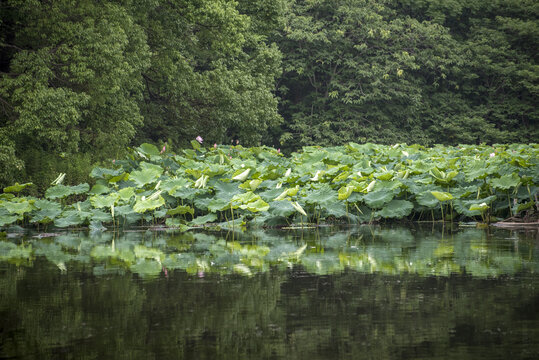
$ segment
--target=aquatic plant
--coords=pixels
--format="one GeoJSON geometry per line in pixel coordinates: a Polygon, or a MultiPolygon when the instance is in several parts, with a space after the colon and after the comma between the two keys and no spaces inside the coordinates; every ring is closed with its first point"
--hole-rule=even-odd
{"type": "Polygon", "coordinates": [[[242,226],[283,226],[328,223],[359,223],[394,220],[433,221],[490,221],[536,213],[539,178],[539,145],[462,145],[457,147],[437,146],[430,148],[414,145],[397,144],[392,146],[350,143],[345,146],[325,148],[307,147],[286,157],[279,151],[269,147],[215,146],[204,148],[199,139],[192,141],[193,149],[183,149],[179,154],[167,153],[150,144],[143,144],[133,150],[130,158],[115,161],[112,168],[95,167],[90,174],[96,183],[91,187],[87,184],[72,186],[62,184],[62,174],[45,193],[45,200],[22,195],[29,184],[15,185],[5,188],[0,197],[0,228],[10,224],[65,227],[76,226],[118,226],[136,224],[169,226],[186,230],[193,227],[216,225],[224,228],[242,226]]]}

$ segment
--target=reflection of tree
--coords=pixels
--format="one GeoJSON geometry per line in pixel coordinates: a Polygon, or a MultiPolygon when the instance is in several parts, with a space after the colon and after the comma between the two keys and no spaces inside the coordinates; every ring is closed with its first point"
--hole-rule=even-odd
{"type": "MultiPolygon", "coordinates": [[[[306,242],[309,246],[301,258],[303,265],[289,268],[283,263],[269,271],[249,277],[237,275],[218,276],[219,270],[189,274],[182,270],[175,270],[144,281],[144,276],[130,273],[120,260],[110,258],[103,262],[89,255],[96,246],[111,247],[110,240],[64,237],[49,241],[58,246],[32,245],[47,256],[37,258],[32,267],[22,267],[0,262],[0,358],[14,356],[29,358],[183,358],[188,359],[243,358],[434,358],[470,356],[478,350],[482,357],[533,357],[539,353],[539,279],[533,275],[537,264],[537,245],[513,233],[488,234],[474,230],[450,234],[433,231],[371,228],[365,227],[357,231],[318,233],[289,233],[285,236],[261,235],[250,243],[242,242],[243,250],[266,246],[271,249],[267,256],[275,259],[306,242]],[[417,264],[421,258],[460,265],[466,272],[444,276],[419,276],[411,271],[390,276],[390,268],[372,274],[340,269],[341,263],[338,255],[351,250],[370,254],[382,266],[403,259],[417,264]],[[474,278],[469,270],[472,260],[498,272],[474,278]],[[56,263],[68,255],[67,272],[62,272],[56,263]],[[528,264],[514,268],[519,261],[528,264]]],[[[141,243],[148,249],[161,249],[168,254],[167,245],[175,252],[196,244],[196,254],[205,255],[228,248],[216,247],[217,237],[196,235],[186,239],[132,235],[115,240],[114,249],[126,251],[141,243]]]]}

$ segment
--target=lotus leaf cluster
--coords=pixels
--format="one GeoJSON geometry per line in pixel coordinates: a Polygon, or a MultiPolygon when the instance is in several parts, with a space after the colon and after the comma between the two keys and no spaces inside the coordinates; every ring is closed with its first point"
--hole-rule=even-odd
{"type": "Polygon", "coordinates": [[[115,161],[111,168],[95,167],[90,175],[96,183],[71,186],[62,184],[62,173],[41,199],[22,195],[30,183],[6,187],[0,197],[0,228],[11,224],[64,227],[88,226],[94,229],[130,225],[161,225],[185,230],[210,224],[223,228],[245,226],[295,226],[326,223],[361,223],[400,220],[425,221],[489,221],[536,213],[538,209],[539,161],[539,145],[464,145],[456,147],[438,146],[428,148],[417,145],[396,144],[392,146],[350,143],[339,147],[307,147],[286,157],[277,150],[266,147],[218,146],[207,149],[195,142],[193,149],[182,150],[180,154],[162,154],[150,143],[134,149],[129,159],[115,161]]]}

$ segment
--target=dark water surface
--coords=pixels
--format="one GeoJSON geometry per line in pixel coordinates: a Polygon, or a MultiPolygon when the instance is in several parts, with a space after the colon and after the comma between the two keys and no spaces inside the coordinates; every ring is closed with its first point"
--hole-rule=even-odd
{"type": "Polygon", "coordinates": [[[240,234],[140,232],[86,234],[65,232],[51,238],[15,232],[0,240],[0,359],[443,359],[539,359],[539,238],[536,230],[523,231],[464,229],[381,228],[364,226],[359,228],[254,232],[240,234]]]}

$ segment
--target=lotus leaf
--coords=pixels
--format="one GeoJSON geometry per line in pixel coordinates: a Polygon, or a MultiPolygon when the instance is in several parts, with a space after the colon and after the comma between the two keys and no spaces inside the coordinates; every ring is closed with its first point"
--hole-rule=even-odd
{"type": "Polygon", "coordinates": [[[83,183],[85,184],[81,184],[74,186],[67,186],[60,184],[54,186],[46,190],[45,196],[50,199],[64,198],[70,195],[75,195],[87,193],[89,189],[89,184],[83,183]]]}
{"type": "Polygon", "coordinates": [[[431,193],[438,201],[442,202],[454,199],[453,195],[447,192],[433,191],[431,191],[431,193]]]}
{"type": "Polygon", "coordinates": [[[391,191],[373,191],[375,192],[370,192],[363,197],[364,200],[366,204],[372,208],[381,208],[387,203],[391,201],[394,197],[394,193],[391,191]]]}
{"type": "Polygon", "coordinates": [[[499,178],[494,178],[489,181],[489,182],[494,188],[503,190],[507,190],[515,187],[520,183],[520,179],[518,175],[513,173],[513,174],[508,175],[504,175],[499,178]]]}
{"type": "Polygon", "coordinates": [[[269,205],[270,207],[268,211],[272,214],[276,216],[283,217],[287,217],[295,213],[295,209],[292,205],[290,201],[277,201],[275,202],[270,202],[269,205]]]}
{"type": "Polygon", "coordinates": [[[269,208],[269,204],[264,201],[260,198],[256,200],[243,205],[238,206],[242,209],[245,209],[252,212],[260,212],[267,211],[269,208]]]}
{"type": "Polygon", "coordinates": [[[91,196],[90,201],[95,208],[101,208],[105,207],[110,208],[110,207],[115,205],[118,200],[119,200],[120,196],[118,193],[113,193],[106,196],[100,195],[91,196]]]}
{"type": "Polygon", "coordinates": [[[89,194],[97,195],[109,193],[111,189],[106,186],[106,185],[101,184],[97,183],[99,184],[94,185],[89,192],[89,194]]]}
{"type": "Polygon", "coordinates": [[[147,168],[146,169],[140,170],[135,171],[130,174],[129,179],[135,182],[136,186],[143,187],[144,185],[154,183],[159,178],[163,171],[163,169],[147,168]]]}
{"type": "Polygon", "coordinates": [[[204,225],[204,224],[213,222],[218,219],[217,218],[216,214],[212,213],[209,213],[208,215],[202,216],[197,217],[191,221],[191,224],[196,225],[204,225]]]}
{"type": "Polygon", "coordinates": [[[176,208],[168,210],[166,213],[168,215],[175,215],[179,214],[183,215],[188,213],[192,215],[194,214],[194,210],[192,207],[188,206],[177,206],[176,208]]]}
{"type": "Polygon", "coordinates": [[[159,156],[160,154],[158,149],[155,145],[146,143],[142,143],[137,149],[136,147],[136,150],[145,155],[149,157],[150,156],[159,156]]]}
{"type": "Polygon", "coordinates": [[[1,202],[0,205],[10,213],[12,214],[14,213],[18,215],[22,215],[35,209],[35,207],[28,201],[24,199],[18,199],[21,201],[17,202],[1,202]]]}
{"type": "Polygon", "coordinates": [[[247,178],[251,170],[252,169],[247,169],[243,171],[239,170],[233,174],[232,180],[245,181],[247,178]]]}
{"type": "Polygon", "coordinates": [[[3,226],[11,224],[19,220],[19,216],[15,215],[0,215],[0,227],[5,227],[3,226]]]}
{"type": "Polygon", "coordinates": [[[341,187],[338,191],[338,200],[345,200],[349,198],[352,193],[354,189],[354,187],[352,186],[343,186],[345,187],[341,187]]]}
{"type": "Polygon", "coordinates": [[[143,213],[147,211],[154,210],[164,205],[165,205],[165,201],[162,196],[158,196],[157,198],[142,198],[138,199],[133,207],[133,210],[138,213],[143,213]]]}
{"type": "Polygon", "coordinates": [[[405,200],[393,200],[388,203],[380,210],[374,213],[376,217],[389,218],[402,218],[408,216],[411,212],[413,208],[413,203],[409,201],[405,200]]]}
{"type": "Polygon", "coordinates": [[[33,183],[29,182],[30,183],[18,184],[20,183],[15,183],[15,185],[9,186],[3,189],[4,193],[8,193],[19,192],[31,185],[33,185],[33,183]]]}
{"type": "Polygon", "coordinates": [[[430,192],[432,191],[424,191],[416,195],[416,200],[419,205],[424,206],[430,209],[437,207],[439,203],[438,199],[430,192]]]}

